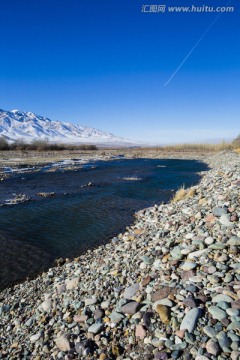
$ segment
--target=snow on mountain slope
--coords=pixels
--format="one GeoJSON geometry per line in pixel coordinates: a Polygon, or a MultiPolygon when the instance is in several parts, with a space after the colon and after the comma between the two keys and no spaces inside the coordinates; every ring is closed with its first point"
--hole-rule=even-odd
{"type": "Polygon", "coordinates": [[[31,112],[24,112],[17,110],[8,111],[0,110],[0,136],[3,136],[10,141],[21,139],[27,142],[30,142],[34,140],[42,140],[47,139],[52,142],[71,143],[83,143],[94,144],[115,145],[130,146],[135,144],[130,141],[96,129],[66,122],[54,121],[44,117],[35,114],[31,112]]]}

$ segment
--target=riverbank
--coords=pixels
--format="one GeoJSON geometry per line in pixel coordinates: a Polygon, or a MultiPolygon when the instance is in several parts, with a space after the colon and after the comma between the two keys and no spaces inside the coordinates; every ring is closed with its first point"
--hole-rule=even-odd
{"type": "Polygon", "coordinates": [[[240,264],[239,259],[240,229],[239,190],[240,186],[239,155],[231,152],[223,152],[204,159],[212,168],[192,190],[189,196],[178,202],[157,206],[137,212],[135,224],[124,233],[117,236],[108,244],[88,252],[71,262],[67,261],[60,267],[53,268],[35,279],[5,290],[0,293],[0,319],[1,357],[9,359],[125,359],[194,359],[199,360],[216,359],[220,360],[229,359],[236,360],[240,358],[240,264]]]}
{"type": "Polygon", "coordinates": [[[198,159],[200,160],[208,157],[214,154],[214,152],[204,151],[163,151],[157,148],[124,148],[120,149],[114,149],[84,150],[79,150],[71,151],[67,150],[59,151],[41,151],[43,152],[35,151],[0,151],[0,174],[5,166],[15,168],[19,167],[36,166],[43,166],[47,164],[59,162],[65,160],[78,159],[87,162],[90,160],[106,160],[121,156],[127,158],[148,158],[171,159],[198,159]]]}

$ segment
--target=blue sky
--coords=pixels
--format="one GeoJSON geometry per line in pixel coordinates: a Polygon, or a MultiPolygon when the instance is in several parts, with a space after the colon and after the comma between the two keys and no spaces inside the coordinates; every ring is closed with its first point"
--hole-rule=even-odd
{"type": "Polygon", "coordinates": [[[125,137],[150,143],[172,143],[220,140],[235,137],[240,131],[239,121],[240,109],[240,29],[239,25],[240,9],[237,1],[231,1],[227,6],[234,6],[235,12],[222,14],[168,85],[164,85],[216,16],[212,13],[141,13],[142,5],[191,6],[226,6],[227,2],[222,0],[146,0],[20,0],[1,0],[0,5],[1,19],[0,23],[1,45],[0,68],[0,108],[6,110],[17,109],[34,112],[52,119],[87,125],[125,137]]]}

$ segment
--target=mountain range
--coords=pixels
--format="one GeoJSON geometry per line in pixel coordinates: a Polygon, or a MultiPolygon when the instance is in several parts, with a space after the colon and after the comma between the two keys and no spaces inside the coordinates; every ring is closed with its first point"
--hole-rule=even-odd
{"type": "Polygon", "coordinates": [[[37,115],[31,112],[24,112],[19,110],[5,111],[0,109],[0,136],[4,137],[9,141],[15,141],[20,139],[29,143],[35,140],[47,140],[51,142],[62,143],[79,143],[122,146],[132,146],[135,144],[129,140],[116,136],[110,133],[95,129],[95,128],[85,126],[71,123],[51,120],[49,118],[37,115]]]}

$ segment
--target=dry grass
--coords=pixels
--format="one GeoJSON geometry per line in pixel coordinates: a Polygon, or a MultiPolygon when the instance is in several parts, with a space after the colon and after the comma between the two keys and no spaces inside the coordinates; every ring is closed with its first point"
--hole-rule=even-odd
{"type": "Polygon", "coordinates": [[[234,150],[237,146],[236,147],[236,142],[228,142],[222,141],[221,143],[215,144],[202,143],[196,144],[186,143],[175,145],[162,146],[150,147],[148,148],[142,147],[141,150],[149,150],[149,149],[162,152],[213,152],[217,152],[227,150],[234,150]]]}
{"type": "Polygon", "coordinates": [[[239,154],[240,154],[240,147],[233,150],[235,151],[235,152],[239,154]]]}
{"type": "Polygon", "coordinates": [[[196,190],[193,188],[191,188],[188,190],[185,189],[184,184],[176,193],[171,201],[171,203],[175,203],[187,198],[191,198],[196,195],[196,190]]]}
{"type": "Polygon", "coordinates": [[[224,142],[222,142],[218,144],[181,144],[179,145],[165,146],[160,149],[167,152],[171,151],[178,152],[193,152],[191,151],[198,152],[217,152],[226,150],[230,150],[234,149],[234,147],[232,143],[228,143],[223,141],[224,142]]]}
{"type": "Polygon", "coordinates": [[[196,195],[196,190],[194,188],[190,188],[187,193],[186,196],[186,198],[191,198],[196,195]]]}
{"type": "Polygon", "coordinates": [[[184,187],[184,184],[176,193],[173,198],[171,202],[174,203],[178,202],[179,201],[184,199],[186,195],[186,191],[184,187]]]}

